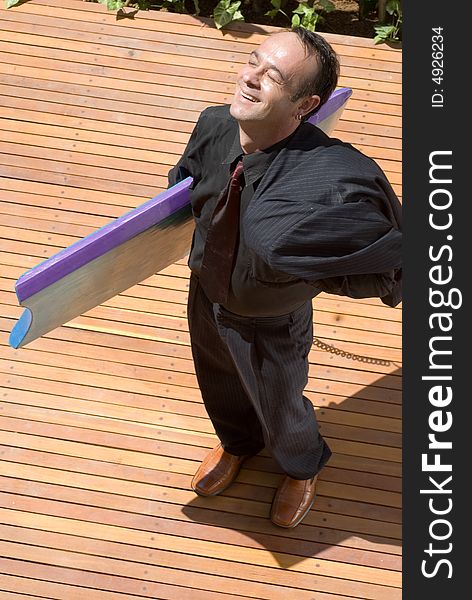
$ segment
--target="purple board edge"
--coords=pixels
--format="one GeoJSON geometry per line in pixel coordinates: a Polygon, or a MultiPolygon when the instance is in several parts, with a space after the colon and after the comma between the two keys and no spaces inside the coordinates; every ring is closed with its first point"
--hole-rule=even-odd
{"type": "Polygon", "coordinates": [[[185,206],[190,202],[189,188],[193,180],[190,176],[181,182],[162,192],[150,200],[54,255],[25,273],[19,278],[15,286],[16,293],[20,303],[26,299],[79,268],[149,228],[161,222],[171,215],[185,206]]]}
{"type": "Polygon", "coordinates": [[[326,102],[317,113],[308,119],[309,123],[316,125],[338,110],[348,99],[352,93],[352,89],[345,87],[334,91],[326,102]]]}

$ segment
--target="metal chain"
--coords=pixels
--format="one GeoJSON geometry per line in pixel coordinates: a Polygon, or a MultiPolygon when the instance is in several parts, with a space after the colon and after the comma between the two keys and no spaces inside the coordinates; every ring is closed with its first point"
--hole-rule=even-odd
{"type": "Polygon", "coordinates": [[[338,355],[348,359],[355,360],[366,363],[379,365],[386,366],[390,366],[391,362],[387,360],[354,354],[343,350],[333,345],[324,342],[315,337],[313,339],[313,345],[321,349],[330,353],[338,355]]]}

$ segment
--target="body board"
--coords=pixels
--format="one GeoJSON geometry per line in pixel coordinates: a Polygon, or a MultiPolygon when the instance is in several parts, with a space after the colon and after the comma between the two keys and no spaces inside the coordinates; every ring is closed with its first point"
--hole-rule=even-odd
{"type": "Polygon", "coordinates": [[[18,278],[15,288],[20,305],[26,308],[11,332],[9,343],[12,347],[18,348],[93,308],[144,280],[185,256],[189,249],[194,228],[190,205],[189,188],[193,179],[188,178],[149,201],[58,253],[18,278]]]}

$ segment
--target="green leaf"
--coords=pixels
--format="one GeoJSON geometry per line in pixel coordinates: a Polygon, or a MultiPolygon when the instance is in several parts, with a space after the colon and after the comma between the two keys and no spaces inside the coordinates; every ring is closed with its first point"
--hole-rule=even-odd
{"type": "Polygon", "coordinates": [[[303,4],[299,4],[298,8],[292,11],[293,14],[301,15],[305,14],[307,6],[303,4]]]}
{"type": "Polygon", "coordinates": [[[240,1],[234,2],[230,0],[221,0],[215,8],[213,12],[213,18],[216,26],[219,30],[224,27],[230,23],[234,21],[244,21],[244,17],[240,11],[238,10],[241,3],[240,1]]]}
{"type": "Polygon", "coordinates": [[[384,25],[380,26],[375,26],[374,28],[378,36],[379,35],[383,36],[387,38],[392,34],[394,33],[395,29],[396,28],[392,25],[384,25]]]}
{"type": "Polygon", "coordinates": [[[302,21],[302,25],[307,29],[310,31],[315,31],[317,20],[318,22],[319,16],[315,11],[314,13],[302,21]]]}
{"type": "Polygon", "coordinates": [[[401,14],[401,6],[399,0],[389,0],[386,4],[386,10],[388,14],[393,15],[394,13],[401,14]]]}
{"type": "Polygon", "coordinates": [[[325,12],[330,12],[334,10],[335,10],[335,6],[333,2],[330,1],[332,0],[319,0],[319,2],[322,8],[325,12]]]}
{"type": "Polygon", "coordinates": [[[301,26],[300,25],[300,18],[298,14],[293,14],[292,19],[292,26],[297,27],[301,26]]]}
{"type": "Polygon", "coordinates": [[[382,26],[375,26],[374,28],[377,34],[374,39],[374,42],[377,44],[383,41],[398,41],[397,34],[398,33],[397,28],[393,25],[384,25],[382,26]]]}
{"type": "Polygon", "coordinates": [[[22,1],[20,0],[6,0],[5,5],[7,9],[12,7],[20,3],[22,1]]]}
{"type": "Polygon", "coordinates": [[[125,3],[123,0],[107,0],[106,4],[108,10],[117,10],[122,9],[125,3]]]}
{"type": "Polygon", "coordinates": [[[195,11],[194,15],[197,16],[200,14],[199,1],[200,0],[193,0],[194,5],[195,9],[195,11]]]}

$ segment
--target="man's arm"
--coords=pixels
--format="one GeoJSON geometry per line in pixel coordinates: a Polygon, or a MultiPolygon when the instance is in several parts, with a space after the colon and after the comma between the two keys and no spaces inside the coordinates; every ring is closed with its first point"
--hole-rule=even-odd
{"type": "Polygon", "coordinates": [[[316,164],[317,170],[301,182],[307,171],[301,170],[300,174],[292,170],[289,176],[265,189],[250,209],[249,217],[246,222],[245,236],[247,245],[271,267],[322,287],[325,291],[353,297],[385,297],[384,302],[394,306],[401,300],[401,268],[402,260],[401,205],[386,178],[378,167],[363,160],[356,170],[346,167],[345,173],[335,179],[335,170],[316,164]]]}

